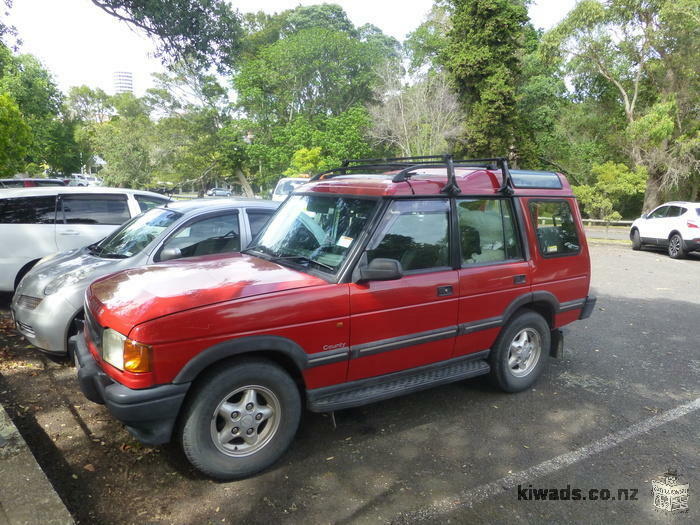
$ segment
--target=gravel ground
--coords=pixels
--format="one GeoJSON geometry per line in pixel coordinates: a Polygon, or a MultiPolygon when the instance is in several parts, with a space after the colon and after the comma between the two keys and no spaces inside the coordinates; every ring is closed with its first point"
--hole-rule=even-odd
{"type": "Polygon", "coordinates": [[[515,395],[502,394],[481,378],[336,413],[337,429],[326,415],[306,413],[293,447],[275,467],[256,477],[239,482],[219,483],[205,479],[190,468],[176,446],[149,448],[139,445],[102,407],[88,402],[79,392],[72,367],[50,361],[14,334],[7,310],[9,296],[0,296],[0,399],[78,523],[263,523],[506,522],[700,522],[700,449],[699,386],[700,346],[693,332],[700,318],[700,257],[677,262],[658,252],[632,252],[626,245],[602,244],[592,245],[593,283],[600,300],[592,318],[573,324],[566,332],[564,360],[552,361],[534,390],[515,395]],[[639,491],[636,501],[518,501],[517,483],[525,487],[573,487],[607,489],[629,488],[639,491]],[[674,467],[691,490],[689,513],[674,515],[653,508],[650,482],[674,467]]]}

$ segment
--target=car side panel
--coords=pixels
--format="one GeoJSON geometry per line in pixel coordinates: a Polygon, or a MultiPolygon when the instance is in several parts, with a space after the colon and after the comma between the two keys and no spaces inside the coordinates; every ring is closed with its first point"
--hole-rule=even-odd
{"type": "MultiPolygon", "coordinates": [[[[349,347],[349,316],[348,285],[329,284],[281,292],[265,294],[181,312],[139,325],[130,332],[129,337],[154,346],[153,366],[155,383],[160,384],[170,382],[188,361],[204,350],[219,343],[236,338],[262,334],[288,338],[304,349],[310,358],[317,353],[338,350],[340,354],[349,347]]],[[[303,373],[308,389],[344,382],[347,368],[347,358],[342,361],[307,369],[303,373]]],[[[128,375],[119,380],[129,387],[128,375]]]]}
{"type": "MultiPolygon", "coordinates": [[[[589,295],[590,279],[590,259],[585,235],[583,229],[579,210],[575,200],[570,198],[566,199],[557,198],[553,200],[566,200],[570,205],[574,222],[576,226],[580,249],[578,254],[544,257],[540,251],[537,240],[536,227],[529,212],[529,200],[543,200],[538,198],[532,199],[523,199],[523,209],[526,210],[525,218],[532,263],[531,277],[532,281],[532,292],[547,292],[553,294],[560,304],[585,298],[589,295]]],[[[576,314],[580,314],[581,308],[572,311],[576,313],[569,316],[556,315],[555,320],[555,327],[559,327],[578,318],[576,314]]]]}
{"type": "Polygon", "coordinates": [[[16,277],[18,273],[27,263],[41,258],[57,251],[55,236],[55,224],[0,224],[0,238],[3,244],[3,248],[0,252],[0,291],[13,291],[16,277]]]}

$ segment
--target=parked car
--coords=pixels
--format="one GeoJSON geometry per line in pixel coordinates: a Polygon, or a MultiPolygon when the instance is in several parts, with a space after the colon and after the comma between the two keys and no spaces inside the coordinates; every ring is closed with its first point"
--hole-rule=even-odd
{"type": "Polygon", "coordinates": [[[250,199],[222,200],[182,201],[151,209],[129,221],[100,241],[85,247],[48,256],[37,263],[21,281],[12,300],[11,309],[19,332],[31,343],[46,352],[56,355],[66,355],[68,338],[76,333],[83,316],[83,301],[86,287],[96,278],[121,270],[174,259],[237,251],[246,246],[257,234],[274,212],[279,204],[268,201],[250,199]]]}
{"type": "Polygon", "coordinates": [[[3,248],[0,252],[0,291],[13,291],[21,279],[39,259],[53,253],[81,247],[103,238],[121,224],[150,207],[168,202],[167,198],[157,194],[135,190],[114,188],[76,188],[64,186],[47,188],[28,188],[3,190],[0,194],[0,242],[3,248]]]}
{"type": "Polygon", "coordinates": [[[230,190],[223,188],[210,188],[206,193],[207,196],[222,196],[229,197],[233,194],[230,190]]]}
{"type": "Polygon", "coordinates": [[[667,249],[669,256],[676,259],[683,258],[691,251],[700,251],[700,203],[695,202],[668,202],[635,220],[631,226],[630,235],[633,250],[639,250],[646,245],[656,247],[662,247],[667,249]]]}
{"type": "Polygon", "coordinates": [[[310,181],[308,177],[286,177],[280,179],[277,183],[272,194],[272,200],[277,201],[284,201],[290,193],[300,186],[310,181]]]}
{"type": "Polygon", "coordinates": [[[0,179],[0,188],[15,188],[32,187],[55,186],[65,186],[66,184],[63,180],[59,179],[27,178],[21,179],[0,179]]]}
{"type": "Polygon", "coordinates": [[[191,464],[212,478],[231,479],[248,476],[274,463],[284,452],[295,435],[304,401],[311,411],[324,412],[352,407],[487,373],[502,390],[513,393],[529,388],[542,373],[549,355],[562,356],[562,326],[590,316],[596,300],[589,294],[590,260],[576,200],[564,175],[547,172],[509,171],[505,159],[455,163],[448,157],[427,161],[423,158],[393,159],[376,175],[376,161],[353,166],[354,175],[343,175],[348,166],[316,178],[290,196],[244,253],[174,261],[120,272],[94,282],[86,291],[86,329],[73,339],[81,389],[90,400],[103,404],[142,442],[154,446],[177,438],[191,464]]]}

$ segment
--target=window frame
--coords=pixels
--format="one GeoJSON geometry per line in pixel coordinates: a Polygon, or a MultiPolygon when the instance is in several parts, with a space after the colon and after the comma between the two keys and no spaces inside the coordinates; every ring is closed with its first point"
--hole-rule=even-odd
{"type": "MultiPolygon", "coordinates": [[[[168,242],[181,231],[195,223],[204,220],[233,213],[238,218],[239,238],[239,252],[243,247],[243,237],[241,225],[241,213],[239,207],[226,210],[220,210],[196,215],[186,219],[180,223],[175,222],[170,228],[158,245],[153,249],[150,255],[154,263],[160,263],[160,255],[168,242]]],[[[183,257],[176,260],[188,259],[195,256],[183,257]]],[[[229,253],[237,253],[235,252],[221,252],[218,254],[229,253]]],[[[208,254],[212,256],[217,254],[208,254]]]]}
{"type": "Polygon", "coordinates": [[[55,215],[55,225],[76,226],[119,226],[130,220],[133,217],[129,203],[127,194],[117,193],[62,193],[57,195],[55,215]],[[107,196],[106,200],[123,201],[125,206],[128,217],[123,221],[119,223],[104,223],[100,222],[96,223],[70,222],[66,222],[64,207],[64,202],[67,200],[80,199],[103,198],[107,196]],[[61,216],[59,221],[59,212],[61,216]]]}
{"type": "Polygon", "coordinates": [[[532,224],[535,236],[534,240],[537,247],[537,251],[542,258],[549,259],[577,256],[582,253],[582,245],[581,232],[579,230],[573,208],[569,199],[556,197],[551,198],[532,198],[527,200],[527,206],[530,212],[529,218],[532,224]],[[542,251],[537,233],[538,228],[538,224],[532,215],[531,205],[534,203],[541,203],[539,202],[552,203],[565,203],[568,207],[571,215],[575,230],[578,243],[578,248],[576,252],[557,253],[547,254],[542,251]]]}
{"type": "MultiPolygon", "coordinates": [[[[523,235],[522,218],[520,207],[518,205],[518,199],[513,197],[504,197],[485,195],[462,195],[452,198],[454,205],[453,211],[455,227],[455,238],[452,240],[458,249],[456,255],[459,269],[505,264],[529,260],[529,251],[523,235]],[[510,202],[515,236],[519,245],[521,256],[517,258],[509,258],[498,261],[489,261],[469,263],[465,263],[462,257],[462,251],[459,218],[458,202],[464,200],[493,200],[510,202]]],[[[501,222],[505,236],[504,222],[505,218],[502,212],[502,206],[498,206],[501,210],[501,222]]]]}

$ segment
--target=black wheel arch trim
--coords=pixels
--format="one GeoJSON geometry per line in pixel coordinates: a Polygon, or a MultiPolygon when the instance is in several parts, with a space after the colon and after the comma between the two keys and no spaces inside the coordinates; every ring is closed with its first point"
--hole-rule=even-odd
{"type": "MultiPolygon", "coordinates": [[[[174,384],[191,382],[204,370],[213,364],[224,359],[243,354],[259,352],[275,352],[280,353],[291,359],[300,371],[308,367],[310,358],[313,358],[313,354],[309,355],[298,344],[291,340],[280,336],[263,335],[257,336],[244,337],[228,340],[214,345],[199,353],[186,364],[173,380],[174,384]]],[[[327,365],[327,360],[322,363],[327,365]]]]}

